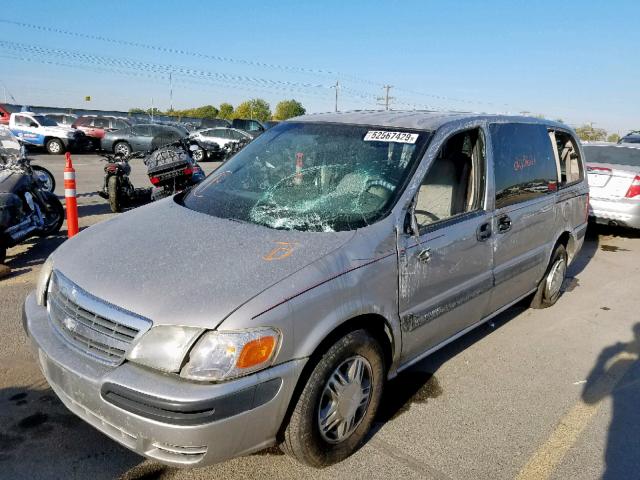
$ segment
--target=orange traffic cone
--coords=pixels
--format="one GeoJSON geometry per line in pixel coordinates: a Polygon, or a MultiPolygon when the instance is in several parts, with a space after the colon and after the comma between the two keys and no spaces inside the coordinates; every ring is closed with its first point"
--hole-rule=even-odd
{"type": "Polygon", "coordinates": [[[75,170],[73,167],[70,153],[66,152],[66,162],[64,172],[64,184],[67,222],[68,237],[70,238],[78,233],[78,216],[76,192],[75,170]]]}

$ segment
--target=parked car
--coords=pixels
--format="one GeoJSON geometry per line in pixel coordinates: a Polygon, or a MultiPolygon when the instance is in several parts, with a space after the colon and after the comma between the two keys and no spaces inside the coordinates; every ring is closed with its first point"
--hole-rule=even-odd
{"type": "Polygon", "coordinates": [[[365,441],[379,406],[385,381],[526,297],[534,308],[550,307],[558,300],[567,268],[582,247],[587,224],[588,188],[579,140],[566,125],[537,118],[414,112],[348,112],[302,116],[269,129],[191,190],[91,227],[58,248],[44,264],[36,290],[25,299],[25,325],[48,383],[70,410],[127,448],[167,465],[202,466],[278,444],[297,460],[319,468],[345,459],[365,441]],[[560,155],[556,145],[566,145],[568,155],[560,155]]]}
{"type": "Polygon", "coordinates": [[[265,129],[268,129],[279,124],[281,122],[279,121],[267,121],[262,123],[265,129]]]}
{"type": "Polygon", "coordinates": [[[620,144],[640,144],[640,132],[635,131],[637,132],[632,132],[628,134],[621,138],[618,142],[620,144]]]}
{"type": "Polygon", "coordinates": [[[0,104],[0,125],[4,125],[8,126],[11,113],[12,113],[10,109],[6,105],[0,104]]]}
{"type": "Polygon", "coordinates": [[[76,120],[71,127],[81,130],[92,142],[95,148],[100,148],[102,139],[107,132],[116,130],[125,129],[132,126],[132,124],[128,119],[112,116],[88,115],[83,115],[76,120]]]}
{"type": "Polygon", "coordinates": [[[111,151],[128,157],[133,151],[147,151],[176,141],[186,136],[183,131],[171,126],[152,124],[138,124],[133,126],[105,133],[101,143],[101,148],[106,151],[111,151]]]}
{"type": "Polygon", "coordinates": [[[249,142],[254,138],[242,130],[231,128],[212,128],[194,132],[189,136],[200,146],[200,150],[194,151],[194,158],[198,161],[204,160],[208,157],[212,158],[221,156],[225,146],[230,143],[236,143],[242,141],[249,142]]]}
{"type": "Polygon", "coordinates": [[[624,226],[634,228],[640,228],[640,145],[631,143],[617,144],[584,144],[590,190],[590,216],[598,223],[624,226]]]}
{"type": "Polygon", "coordinates": [[[77,130],[67,127],[60,126],[53,120],[41,114],[37,114],[32,112],[20,112],[18,113],[12,113],[10,117],[9,127],[14,135],[24,141],[26,144],[45,147],[49,154],[59,154],[64,153],[66,149],[85,148],[88,141],[83,133],[77,130]]]}
{"type": "Polygon", "coordinates": [[[200,129],[220,127],[231,127],[231,123],[229,120],[218,118],[212,119],[208,119],[206,118],[201,120],[200,125],[200,129]]]}
{"type": "Polygon", "coordinates": [[[41,114],[54,121],[60,126],[64,126],[71,127],[77,119],[78,117],[72,114],[58,113],[44,113],[41,114]]]}
{"type": "Polygon", "coordinates": [[[234,119],[231,126],[234,128],[243,130],[255,138],[264,132],[266,129],[265,127],[260,121],[251,119],[234,119]]]}

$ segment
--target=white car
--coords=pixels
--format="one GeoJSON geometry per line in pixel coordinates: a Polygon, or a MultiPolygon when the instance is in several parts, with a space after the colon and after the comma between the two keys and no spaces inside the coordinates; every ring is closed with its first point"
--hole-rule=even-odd
{"type": "Polygon", "coordinates": [[[62,154],[67,149],[84,146],[86,139],[83,133],[69,127],[60,126],[53,120],[41,114],[37,114],[32,112],[20,112],[11,114],[9,122],[9,127],[13,134],[28,144],[45,147],[49,154],[62,154]]]}
{"type": "Polygon", "coordinates": [[[190,138],[198,143],[200,150],[194,151],[193,156],[196,161],[203,161],[207,156],[220,155],[223,148],[228,144],[233,143],[237,143],[241,141],[249,142],[254,138],[247,133],[239,129],[219,127],[199,130],[190,134],[190,138]]]}

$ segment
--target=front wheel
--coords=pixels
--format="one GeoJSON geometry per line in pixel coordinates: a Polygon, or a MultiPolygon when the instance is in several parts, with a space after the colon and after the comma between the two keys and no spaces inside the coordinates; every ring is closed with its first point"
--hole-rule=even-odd
{"type": "Polygon", "coordinates": [[[118,180],[117,176],[113,175],[109,177],[107,186],[109,202],[112,213],[118,213],[122,211],[122,204],[118,180]]]}
{"type": "Polygon", "coordinates": [[[60,229],[63,223],[65,216],[65,211],[58,197],[51,192],[43,191],[42,194],[45,201],[43,215],[45,219],[45,224],[41,231],[37,235],[44,237],[57,233],[60,229]]]}
{"type": "Polygon", "coordinates": [[[540,309],[550,307],[556,303],[561,294],[561,288],[566,276],[568,261],[568,256],[564,245],[558,245],[554,250],[548,267],[543,278],[540,283],[536,292],[532,298],[530,306],[535,309],[540,309]]]}
{"type": "Polygon", "coordinates": [[[64,146],[61,140],[55,138],[47,141],[46,145],[46,149],[49,154],[62,154],[64,151],[64,146]]]}
{"type": "Polygon", "coordinates": [[[344,336],[331,346],[314,367],[296,403],[284,433],[284,440],[280,446],[288,454],[304,464],[318,468],[329,466],[346,458],[361,446],[373,422],[380,402],[386,375],[382,349],[379,343],[365,330],[357,330],[344,336]]]}
{"type": "Polygon", "coordinates": [[[41,166],[37,165],[31,165],[34,174],[38,179],[41,183],[43,190],[50,192],[54,192],[56,184],[55,179],[52,173],[47,169],[41,166]]]}
{"type": "Polygon", "coordinates": [[[205,160],[207,156],[205,150],[201,148],[197,148],[199,149],[193,151],[192,153],[192,157],[196,162],[200,162],[205,160]]]}
{"type": "Polygon", "coordinates": [[[121,141],[115,144],[113,148],[114,153],[118,155],[118,154],[123,156],[125,157],[129,157],[132,152],[132,148],[127,142],[121,141]]]}

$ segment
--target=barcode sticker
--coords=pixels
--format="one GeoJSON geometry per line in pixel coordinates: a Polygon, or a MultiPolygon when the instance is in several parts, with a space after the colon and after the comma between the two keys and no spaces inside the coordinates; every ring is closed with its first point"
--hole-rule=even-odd
{"type": "Polygon", "coordinates": [[[395,142],[400,143],[415,144],[418,138],[419,134],[403,132],[385,131],[368,131],[364,137],[364,141],[372,141],[395,142]]]}

